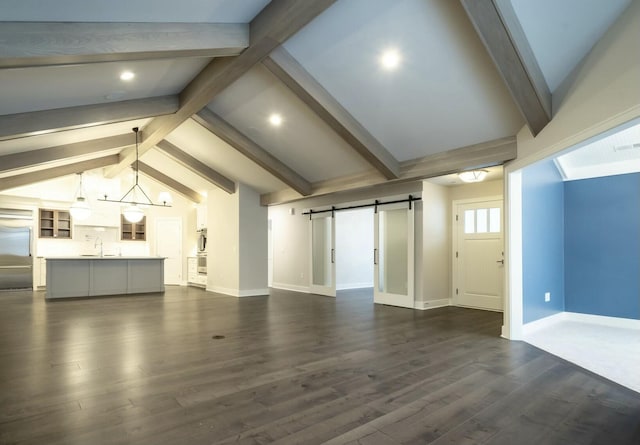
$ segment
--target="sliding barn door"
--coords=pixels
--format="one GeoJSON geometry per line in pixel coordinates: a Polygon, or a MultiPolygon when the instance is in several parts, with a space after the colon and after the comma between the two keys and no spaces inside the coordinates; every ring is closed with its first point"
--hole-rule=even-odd
{"type": "Polygon", "coordinates": [[[374,215],[374,303],[414,308],[414,211],[408,202],[378,206],[377,211],[374,215]]]}
{"type": "Polygon", "coordinates": [[[310,219],[311,257],[311,283],[310,290],[312,293],[334,297],[336,296],[336,285],[335,246],[335,219],[331,211],[326,213],[312,214],[310,219]]]}

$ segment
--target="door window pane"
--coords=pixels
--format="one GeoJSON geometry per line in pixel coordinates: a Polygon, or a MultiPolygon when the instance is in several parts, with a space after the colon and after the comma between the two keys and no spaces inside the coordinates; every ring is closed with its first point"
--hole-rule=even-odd
{"type": "Polygon", "coordinates": [[[312,269],[313,275],[312,280],[314,285],[325,286],[331,286],[333,281],[331,262],[331,247],[332,243],[331,236],[331,217],[326,218],[318,218],[312,220],[312,269]]]}
{"type": "Polygon", "coordinates": [[[467,234],[471,234],[475,233],[475,211],[473,210],[465,210],[464,215],[464,221],[465,233],[467,234]]]}
{"type": "Polygon", "coordinates": [[[489,212],[489,231],[493,233],[497,233],[501,232],[501,221],[500,208],[491,208],[489,212]]]}
{"type": "Polygon", "coordinates": [[[476,232],[479,233],[486,233],[488,230],[488,209],[484,208],[486,209],[477,209],[476,213],[477,223],[477,227],[476,232]]]}
{"type": "Polygon", "coordinates": [[[407,295],[408,289],[408,235],[408,209],[397,209],[388,211],[380,210],[379,229],[379,248],[378,287],[380,292],[403,295],[407,295]]]}

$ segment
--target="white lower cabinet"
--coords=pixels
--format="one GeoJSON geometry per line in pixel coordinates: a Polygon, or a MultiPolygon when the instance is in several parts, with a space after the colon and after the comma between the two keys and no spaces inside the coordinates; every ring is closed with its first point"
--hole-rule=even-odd
{"type": "Polygon", "coordinates": [[[33,264],[34,272],[34,278],[33,289],[41,289],[46,287],[46,259],[43,257],[36,257],[33,264]]]}
{"type": "Polygon", "coordinates": [[[207,279],[206,275],[202,275],[198,274],[197,269],[197,258],[193,257],[189,257],[187,261],[188,261],[188,271],[187,280],[189,285],[194,285],[202,287],[206,287],[207,279]]]}

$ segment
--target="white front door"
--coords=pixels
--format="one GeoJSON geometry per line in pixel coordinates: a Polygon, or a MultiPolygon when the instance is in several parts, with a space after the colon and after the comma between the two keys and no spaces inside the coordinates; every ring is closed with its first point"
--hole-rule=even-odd
{"type": "Polygon", "coordinates": [[[502,200],[489,200],[470,203],[458,203],[454,205],[455,214],[454,218],[455,232],[453,266],[454,274],[453,293],[453,300],[455,305],[484,309],[503,311],[504,254],[502,213],[503,205],[502,200]]]}
{"type": "Polygon", "coordinates": [[[414,210],[409,208],[409,203],[398,203],[378,206],[377,211],[374,215],[374,303],[413,308],[414,306],[414,210]]]}
{"type": "Polygon", "coordinates": [[[311,214],[310,229],[311,273],[310,271],[311,282],[310,291],[312,293],[334,297],[336,296],[336,277],[335,254],[335,219],[332,212],[311,214]]]}
{"type": "Polygon", "coordinates": [[[181,218],[156,218],[156,256],[165,257],[164,266],[164,276],[165,284],[172,285],[178,285],[182,283],[182,223],[181,218]]]}

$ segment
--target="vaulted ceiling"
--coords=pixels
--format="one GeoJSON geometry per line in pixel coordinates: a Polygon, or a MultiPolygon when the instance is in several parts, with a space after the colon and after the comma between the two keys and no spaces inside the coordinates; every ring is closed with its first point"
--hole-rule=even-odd
{"type": "Polygon", "coordinates": [[[43,2],[36,0],[5,0],[0,14],[0,190],[101,167],[107,177],[118,176],[135,160],[133,127],[140,127],[140,172],[161,181],[193,200],[215,186],[233,194],[236,182],[246,183],[261,194],[264,205],[353,188],[432,177],[472,168],[499,165],[516,156],[515,135],[525,124],[537,135],[553,117],[553,104],[586,54],[632,0],[549,0],[530,2],[523,0],[317,0],[310,2],[291,0],[146,0],[99,3],[74,0],[43,2]],[[396,69],[387,69],[379,62],[385,51],[394,51],[398,58],[396,69]],[[119,79],[124,70],[136,74],[130,82],[119,79]],[[283,120],[277,127],[268,120],[275,113],[283,120]]]}

